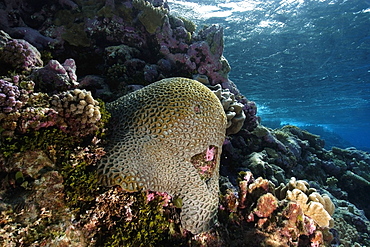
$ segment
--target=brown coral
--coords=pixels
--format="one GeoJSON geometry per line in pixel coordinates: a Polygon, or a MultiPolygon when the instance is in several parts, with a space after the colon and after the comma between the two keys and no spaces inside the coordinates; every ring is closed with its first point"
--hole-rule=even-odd
{"type": "Polygon", "coordinates": [[[269,217],[273,211],[275,211],[278,206],[278,201],[276,197],[270,193],[267,193],[263,195],[258,199],[256,208],[254,210],[254,214],[258,216],[259,217],[269,217]]]}

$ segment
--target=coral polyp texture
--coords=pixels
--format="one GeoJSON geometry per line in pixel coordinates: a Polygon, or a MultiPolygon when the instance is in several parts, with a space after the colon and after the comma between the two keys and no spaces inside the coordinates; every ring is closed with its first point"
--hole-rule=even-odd
{"type": "Polygon", "coordinates": [[[101,119],[101,115],[100,111],[99,102],[93,99],[90,92],[86,91],[87,90],[74,89],[52,96],[51,105],[58,113],[61,118],[59,125],[60,125],[62,129],[69,133],[81,135],[85,135],[90,134],[97,130],[99,122],[101,119]]]}
{"type": "Polygon", "coordinates": [[[24,104],[24,99],[22,100],[21,90],[15,85],[13,83],[0,79],[0,109],[2,113],[7,113],[14,112],[21,108],[24,104]]]}
{"type": "Polygon", "coordinates": [[[99,166],[105,185],[119,185],[130,191],[135,191],[142,188],[156,191],[165,192],[182,199],[181,218],[182,226],[193,233],[199,233],[209,229],[217,212],[218,202],[218,191],[219,165],[221,149],[225,136],[227,120],[222,106],[217,96],[205,86],[197,81],[185,78],[176,77],[162,80],[122,97],[106,106],[112,117],[109,127],[111,132],[106,150],[107,154],[101,161],[99,166]]]}
{"type": "MultiPolygon", "coordinates": [[[[29,71],[33,68],[38,67],[43,65],[43,61],[41,59],[41,55],[39,51],[32,45],[25,40],[17,39],[9,39],[4,46],[0,51],[0,60],[9,65],[14,69],[18,70],[22,70],[29,71]]],[[[1,36],[5,35],[2,31],[1,36]]]]}
{"type": "Polygon", "coordinates": [[[76,136],[86,136],[92,134],[102,126],[101,115],[101,110],[98,101],[93,98],[90,92],[83,89],[75,89],[62,92],[51,96],[42,92],[34,92],[34,82],[29,80],[24,76],[13,76],[13,78],[8,78],[0,79],[0,130],[1,136],[14,136],[14,134],[24,134],[32,130],[38,130],[42,128],[55,127],[66,133],[76,136]]]}

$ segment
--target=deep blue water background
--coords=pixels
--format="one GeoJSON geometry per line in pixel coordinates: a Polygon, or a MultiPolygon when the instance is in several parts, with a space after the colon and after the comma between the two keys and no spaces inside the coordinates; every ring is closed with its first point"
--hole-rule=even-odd
{"type": "Polygon", "coordinates": [[[276,128],[286,124],[292,124],[308,130],[313,133],[321,135],[326,142],[329,149],[332,145],[342,147],[354,146],[360,149],[370,151],[370,0],[335,0],[329,1],[323,0],[271,1],[235,0],[168,0],[172,13],[192,20],[199,26],[210,24],[219,24],[224,27],[225,37],[225,49],[224,54],[232,68],[229,77],[247,98],[256,102],[258,107],[258,114],[262,120],[262,124],[268,127],[276,128]]]}

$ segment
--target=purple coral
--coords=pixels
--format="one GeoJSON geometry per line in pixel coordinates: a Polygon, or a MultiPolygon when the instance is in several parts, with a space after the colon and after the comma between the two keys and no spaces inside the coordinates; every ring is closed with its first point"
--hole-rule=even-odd
{"type": "Polygon", "coordinates": [[[0,79],[0,106],[1,112],[8,113],[15,112],[21,108],[25,103],[27,99],[22,96],[22,93],[20,89],[15,85],[10,82],[3,80],[0,79]]]}
{"type": "Polygon", "coordinates": [[[208,76],[210,80],[212,85],[224,82],[227,78],[223,78],[218,72],[222,69],[222,65],[220,59],[221,58],[218,54],[214,54],[211,50],[211,48],[208,43],[209,42],[203,41],[199,41],[190,45],[187,53],[190,58],[196,62],[197,66],[197,71],[199,74],[203,74],[208,76]]]}
{"type": "Polygon", "coordinates": [[[206,40],[209,45],[212,49],[211,50],[214,55],[220,58],[222,56],[224,48],[223,35],[223,28],[219,25],[214,24],[214,25],[209,26],[204,28],[200,30],[196,38],[194,39],[206,40]]]}
{"type": "Polygon", "coordinates": [[[145,65],[144,70],[144,79],[148,82],[153,82],[157,80],[158,78],[158,66],[156,65],[145,65]]]}
{"type": "Polygon", "coordinates": [[[242,102],[244,105],[243,110],[246,116],[246,118],[244,122],[244,128],[245,128],[250,131],[252,130],[258,125],[259,121],[259,120],[256,114],[257,114],[257,107],[255,103],[256,102],[250,101],[245,99],[246,102],[242,102]]]}
{"type": "Polygon", "coordinates": [[[71,59],[66,59],[64,63],[63,62],[63,66],[69,77],[72,82],[75,83],[77,80],[76,69],[76,65],[74,59],[69,58],[71,59]]]}
{"type": "Polygon", "coordinates": [[[41,55],[37,49],[25,40],[12,39],[7,42],[5,46],[0,52],[0,59],[11,66],[15,69],[29,71],[34,68],[43,66],[43,63],[41,59],[41,55]]]}
{"type": "MultiPolygon", "coordinates": [[[[160,53],[173,64],[179,64],[182,66],[182,70],[192,74],[195,72],[202,74],[207,75],[213,85],[227,81],[227,76],[224,72],[223,74],[224,66],[228,64],[223,63],[223,59],[222,54],[224,46],[223,45],[223,28],[217,25],[213,25],[200,31],[198,35],[194,37],[192,44],[187,44],[188,33],[184,26],[183,22],[178,21],[176,24],[181,26],[172,27],[168,18],[166,16],[161,32],[156,33],[156,38],[160,48],[160,53]]],[[[171,21],[175,22],[176,20],[171,21]]]]}
{"type": "Polygon", "coordinates": [[[78,7],[78,6],[74,1],[70,0],[61,0],[57,1],[60,2],[58,3],[64,7],[71,8],[73,10],[77,9],[78,7]]]}
{"type": "Polygon", "coordinates": [[[76,67],[75,63],[73,59],[67,59],[62,65],[56,60],[50,60],[48,64],[44,67],[36,70],[32,73],[32,77],[36,83],[35,88],[36,90],[49,93],[52,93],[64,91],[75,88],[78,85],[77,80],[76,71],[76,67]]]}

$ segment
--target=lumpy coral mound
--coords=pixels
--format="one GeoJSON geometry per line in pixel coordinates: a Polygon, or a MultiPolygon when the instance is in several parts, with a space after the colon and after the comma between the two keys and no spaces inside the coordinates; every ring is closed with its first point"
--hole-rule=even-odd
{"type": "Polygon", "coordinates": [[[112,117],[109,127],[110,133],[107,149],[107,154],[101,161],[99,166],[102,174],[103,182],[108,185],[119,185],[127,190],[134,191],[142,188],[157,191],[165,192],[178,197],[182,200],[181,219],[183,227],[193,233],[198,233],[209,229],[217,212],[218,202],[218,192],[219,164],[222,145],[225,137],[226,125],[226,117],[222,106],[217,96],[205,86],[194,80],[183,78],[171,78],[161,80],[133,93],[126,95],[107,105],[112,117]],[[199,164],[207,165],[207,177],[202,174],[203,170],[198,168],[199,164]],[[211,157],[206,155],[208,150],[216,150],[211,157]]]}

